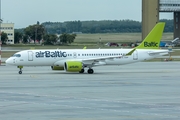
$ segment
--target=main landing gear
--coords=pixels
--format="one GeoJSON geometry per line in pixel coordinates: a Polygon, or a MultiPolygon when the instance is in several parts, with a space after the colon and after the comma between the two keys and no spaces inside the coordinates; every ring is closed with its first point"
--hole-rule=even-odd
{"type": "Polygon", "coordinates": [[[82,68],[80,72],[79,70],[79,73],[84,73],[85,70],[83,69],[82,68]]]}
{"type": "Polygon", "coordinates": [[[87,72],[89,73],[87,74],[93,74],[94,72],[95,71],[91,68],[89,68],[87,72]]]}
{"type": "MultiPolygon", "coordinates": [[[[91,68],[90,68],[87,70],[88,74],[93,74],[94,72],[95,71],[91,68]]],[[[79,73],[84,73],[85,70],[83,69],[82,68],[80,72],[79,70],[79,73]]]]}
{"type": "Polygon", "coordinates": [[[22,74],[22,70],[23,66],[16,66],[20,69],[19,74],[22,74]]]}

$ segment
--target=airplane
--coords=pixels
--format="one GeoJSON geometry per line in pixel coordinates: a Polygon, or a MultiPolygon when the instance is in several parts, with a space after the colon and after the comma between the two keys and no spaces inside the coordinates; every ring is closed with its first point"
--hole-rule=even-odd
{"type": "Polygon", "coordinates": [[[180,39],[178,37],[173,40],[169,42],[164,42],[166,41],[162,42],[161,40],[160,45],[160,47],[175,47],[178,43],[178,42],[180,39]]]}
{"type": "Polygon", "coordinates": [[[159,48],[160,41],[162,36],[165,24],[164,22],[158,22],[142,42],[140,45],[132,49],[50,49],[28,50],[24,50],[16,53],[5,61],[7,65],[12,65],[16,66],[20,69],[18,74],[22,74],[22,70],[23,66],[51,66],[52,70],[64,70],[68,72],[76,72],[83,73],[85,72],[85,68],[88,68],[87,73],[92,74],[94,73],[94,70],[91,68],[96,66],[111,65],[121,65],[138,62],[146,60],[149,60],[160,56],[168,54],[170,52],[167,50],[163,50],[159,48]]]}

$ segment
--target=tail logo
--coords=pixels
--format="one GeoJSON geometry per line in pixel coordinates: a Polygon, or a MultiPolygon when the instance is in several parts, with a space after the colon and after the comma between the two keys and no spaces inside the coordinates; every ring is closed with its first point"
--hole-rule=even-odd
{"type": "Polygon", "coordinates": [[[158,47],[158,43],[156,42],[144,42],[144,47],[158,47]]]}

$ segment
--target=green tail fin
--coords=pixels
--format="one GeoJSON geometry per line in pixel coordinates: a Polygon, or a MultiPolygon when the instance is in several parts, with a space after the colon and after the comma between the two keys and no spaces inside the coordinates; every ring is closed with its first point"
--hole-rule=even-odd
{"type": "Polygon", "coordinates": [[[158,49],[159,47],[160,42],[163,32],[165,24],[164,22],[160,22],[155,25],[155,26],[146,37],[139,46],[135,47],[138,49],[158,49]]]}

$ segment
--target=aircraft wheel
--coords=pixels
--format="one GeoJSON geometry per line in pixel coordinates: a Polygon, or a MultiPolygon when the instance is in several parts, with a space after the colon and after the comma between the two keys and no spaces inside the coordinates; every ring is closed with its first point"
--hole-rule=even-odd
{"type": "Polygon", "coordinates": [[[19,74],[22,74],[22,71],[19,71],[19,74]]]}
{"type": "Polygon", "coordinates": [[[78,72],[80,73],[84,73],[84,69],[81,69],[82,70],[78,72]]]}
{"type": "Polygon", "coordinates": [[[92,69],[88,69],[88,74],[93,74],[94,72],[94,70],[92,69]]]}

